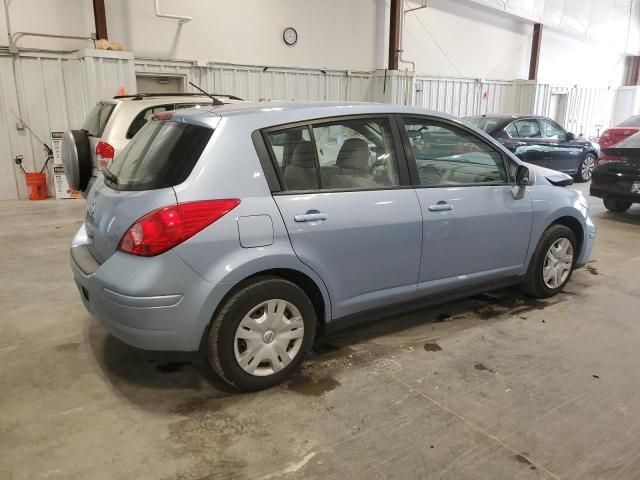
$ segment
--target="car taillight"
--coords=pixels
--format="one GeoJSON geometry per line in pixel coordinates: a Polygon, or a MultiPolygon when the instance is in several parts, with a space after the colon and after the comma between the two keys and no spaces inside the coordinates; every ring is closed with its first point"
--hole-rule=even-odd
{"type": "Polygon", "coordinates": [[[96,146],[96,150],[97,164],[99,170],[102,170],[108,167],[109,162],[113,160],[115,154],[115,150],[113,146],[104,141],[100,141],[96,146]]]}
{"type": "Polygon", "coordinates": [[[120,241],[118,248],[121,252],[142,256],[154,256],[167,251],[185,241],[216,221],[240,204],[240,199],[221,199],[180,203],[153,210],[136,221],[125,233],[120,241]]]}

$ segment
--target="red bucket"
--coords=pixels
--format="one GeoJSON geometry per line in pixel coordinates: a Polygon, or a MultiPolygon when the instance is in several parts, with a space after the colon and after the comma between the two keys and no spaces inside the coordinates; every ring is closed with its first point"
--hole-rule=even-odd
{"type": "Polygon", "coordinates": [[[46,180],[46,173],[25,173],[26,184],[28,188],[29,192],[29,200],[44,200],[48,198],[48,194],[46,180]]]}

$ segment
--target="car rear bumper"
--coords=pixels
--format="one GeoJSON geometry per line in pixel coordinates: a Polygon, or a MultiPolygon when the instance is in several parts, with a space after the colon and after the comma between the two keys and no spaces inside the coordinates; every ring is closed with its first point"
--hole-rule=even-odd
{"type": "Polygon", "coordinates": [[[630,192],[631,186],[631,182],[624,182],[622,183],[610,183],[605,185],[597,184],[592,184],[590,188],[590,195],[599,198],[610,198],[624,200],[636,203],[640,203],[640,194],[632,193],[630,192]]]}
{"type": "Polygon", "coordinates": [[[96,263],[92,271],[87,245],[75,245],[71,252],[71,268],[84,306],[109,332],[127,344],[146,350],[195,351],[199,348],[202,336],[215,309],[216,299],[222,298],[223,292],[211,302],[212,292],[219,290],[192,270],[181,258],[171,251],[155,257],[144,258],[116,252],[101,265],[96,263]]]}

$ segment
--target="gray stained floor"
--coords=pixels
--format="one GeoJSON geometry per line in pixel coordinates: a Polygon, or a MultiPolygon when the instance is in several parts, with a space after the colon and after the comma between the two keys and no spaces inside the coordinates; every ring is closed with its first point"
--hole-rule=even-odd
{"type": "Polygon", "coordinates": [[[136,351],[108,335],[82,308],[68,265],[67,246],[82,217],[83,201],[0,202],[0,479],[209,479],[222,478],[421,479],[637,479],[640,463],[640,205],[619,217],[605,212],[599,200],[591,199],[599,233],[591,264],[575,274],[565,293],[545,302],[532,301],[512,291],[500,291],[381,322],[343,334],[321,344],[296,377],[283,386],[252,395],[224,394],[185,357],[136,351]]]}

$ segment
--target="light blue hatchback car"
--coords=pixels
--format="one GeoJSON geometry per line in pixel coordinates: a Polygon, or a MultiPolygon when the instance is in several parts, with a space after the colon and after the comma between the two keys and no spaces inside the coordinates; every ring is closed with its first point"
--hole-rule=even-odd
{"type": "MultiPolygon", "coordinates": [[[[420,109],[385,104],[271,103],[216,106],[161,113],[135,136],[88,192],[85,221],[72,243],[71,264],[84,306],[114,335],[132,346],[155,350],[204,351],[212,367],[226,382],[242,391],[269,387],[289,377],[310,350],[318,332],[510,285],[520,285],[530,295],[547,298],[561,291],[574,270],[588,261],[596,232],[583,194],[564,187],[572,182],[569,176],[523,163],[485,133],[454,118],[420,109]]],[[[79,162],[78,150],[87,149],[68,135],[63,146],[66,163],[79,162]]],[[[87,165],[66,170],[90,175],[87,165]]],[[[70,184],[87,183],[86,179],[70,178],[70,184]]]]}

